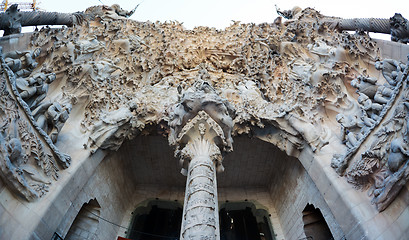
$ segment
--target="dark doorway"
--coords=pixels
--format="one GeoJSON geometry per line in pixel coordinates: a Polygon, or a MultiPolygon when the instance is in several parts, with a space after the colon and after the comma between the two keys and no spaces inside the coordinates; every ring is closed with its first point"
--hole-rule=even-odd
{"type": "Polygon", "coordinates": [[[69,230],[65,238],[66,240],[89,239],[95,239],[96,237],[99,220],[100,212],[101,207],[96,199],[91,199],[88,203],[84,203],[69,230]]]}
{"type": "Polygon", "coordinates": [[[319,208],[315,208],[312,204],[307,204],[307,205],[303,211],[304,232],[307,238],[307,239],[322,240],[329,240],[333,239],[333,237],[329,228],[319,208]]]}
{"type": "Polygon", "coordinates": [[[156,200],[148,201],[148,204],[143,204],[139,207],[133,212],[134,216],[128,235],[128,239],[139,240],[147,240],[170,239],[174,237],[174,239],[179,239],[181,225],[182,215],[182,205],[177,202],[156,200]]]}
{"type": "Polygon", "coordinates": [[[260,209],[256,209],[253,203],[244,202],[242,203],[227,203],[222,206],[219,216],[220,216],[220,230],[221,240],[274,240],[271,227],[271,225],[268,219],[268,215],[267,211],[260,209]]]}

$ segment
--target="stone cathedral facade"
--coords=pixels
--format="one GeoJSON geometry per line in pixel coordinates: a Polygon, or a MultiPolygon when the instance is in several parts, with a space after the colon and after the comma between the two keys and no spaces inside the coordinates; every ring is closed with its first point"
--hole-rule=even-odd
{"type": "Polygon", "coordinates": [[[178,22],[137,22],[127,18],[133,13],[114,6],[93,6],[81,13],[70,14],[46,13],[22,13],[14,6],[0,15],[0,27],[6,32],[1,39],[0,106],[0,239],[223,239],[264,240],[301,239],[409,239],[409,88],[408,84],[409,24],[399,13],[389,19],[343,19],[326,16],[311,8],[284,11],[274,22],[256,25],[235,22],[223,31],[201,26],[188,31],[178,22]],[[31,33],[20,34],[21,26],[59,23],[67,27],[44,27],[31,33]],[[368,31],[390,33],[393,41],[370,39],[368,31]]]}

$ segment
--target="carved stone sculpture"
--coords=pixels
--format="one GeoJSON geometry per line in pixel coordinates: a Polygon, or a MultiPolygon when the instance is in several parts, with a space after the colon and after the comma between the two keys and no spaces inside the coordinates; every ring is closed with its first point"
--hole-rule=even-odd
{"type": "Polygon", "coordinates": [[[31,109],[33,109],[39,105],[39,103],[43,101],[47,95],[48,88],[50,84],[54,81],[56,77],[54,73],[46,74],[40,73],[25,79],[20,77],[16,79],[16,85],[19,92],[24,101],[28,104],[31,109]]]}
{"type": "MultiPolygon", "coordinates": [[[[341,28],[347,26],[343,19],[327,17],[310,8],[302,10],[298,8],[281,13],[292,20],[260,25],[235,23],[223,31],[202,27],[188,32],[181,24],[173,22],[163,23],[136,22],[127,18],[131,13],[118,7],[96,6],[88,9],[84,14],[90,24],[61,29],[45,28],[32,34],[29,49],[41,47],[47,52],[41,55],[41,66],[34,61],[39,54],[38,50],[5,53],[7,68],[12,68],[10,84],[15,84],[14,99],[18,104],[18,122],[24,120],[31,126],[30,131],[42,145],[44,154],[55,161],[57,167],[66,168],[70,161],[68,157],[58,152],[54,144],[58,135],[64,134],[64,126],[71,124],[68,115],[70,107],[63,104],[69,102],[82,130],[76,134],[86,140],[84,153],[93,152],[99,149],[118,150],[122,143],[140,133],[147,134],[157,128],[168,138],[170,144],[176,146],[176,154],[189,181],[200,178],[192,169],[199,163],[201,172],[209,176],[223,170],[221,154],[232,150],[232,135],[248,134],[273,144],[295,158],[307,147],[317,156],[326,145],[334,154],[332,165],[341,176],[347,170],[347,179],[357,185],[374,186],[374,176],[385,169],[389,171],[387,162],[390,151],[386,146],[394,139],[406,139],[400,132],[407,128],[407,118],[384,119],[392,109],[396,109],[405,91],[407,68],[404,64],[382,58],[375,66],[383,72],[384,80],[374,68],[375,59],[380,59],[380,53],[375,42],[364,33],[351,34],[334,30],[327,23],[340,23],[341,28]],[[363,149],[369,138],[380,140],[368,149],[363,149]]],[[[3,152],[15,169],[20,169],[34,162],[24,163],[24,147],[23,134],[12,135],[11,130],[3,131],[3,152]]],[[[214,186],[210,194],[192,203],[217,203],[216,190],[214,186]]],[[[207,182],[190,185],[190,189],[202,189],[215,185],[216,178],[209,177],[207,182]]],[[[392,152],[391,167],[395,162],[394,174],[406,164],[403,160],[395,161],[392,152]]],[[[378,196],[385,196],[393,202],[393,196],[380,190],[378,196]]],[[[37,174],[27,174],[32,170],[22,170],[26,179],[37,174]]],[[[377,180],[376,189],[382,189],[383,180],[377,180]]],[[[361,21],[372,29],[373,22],[361,21]]],[[[23,18],[24,13],[15,12],[15,16],[23,18]]],[[[211,226],[217,226],[210,216],[211,226]]],[[[355,27],[361,25],[350,22],[355,27]]]]}
{"type": "Polygon", "coordinates": [[[178,153],[181,161],[186,162],[187,167],[185,173],[187,176],[187,181],[181,231],[181,239],[220,239],[219,226],[217,193],[216,174],[216,165],[220,170],[222,156],[219,148],[216,144],[220,144],[219,133],[223,135],[223,131],[217,123],[208,115],[204,111],[200,111],[196,116],[187,123],[181,131],[178,138],[178,143],[185,146],[178,153]]]}
{"type": "Polygon", "coordinates": [[[391,18],[390,17],[391,36],[391,40],[396,42],[407,43],[409,42],[409,27],[408,20],[398,13],[394,13],[396,14],[391,18]]]}
{"type": "Polygon", "coordinates": [[[50,146],[48,142],[40,138],[35,129],[32,128],[29,122],[35,120],[32,118],[27,118],[23,111],[24,107],[20,105],[23,101],[18,101],[11,92],[15,94],[18,93],[16,87],[11,91],[8,86],[13,86],[13,82],[7,83],[6,77],[6,73],[11,74],[7,77],[13,76],[11,70],[7,69],[7,64],[2,64],[3,71],[0,84],[0,106],[1,104],[0,117],[1,126],[0,131],[0,154],[2,160],[0,164],[0,176],[9,189],[19,196],[29,201],[35,200],[45,194],[52,182],[57,180],[59,168],[57,162],[61,163],[61,165],[68,164],[69,158],[58,152],[54,145],[50,146]]]}
{"type": "Polygon", "coordinates": [[[406,163],[397,171],[388,176],[384,181],[382,185],[373,192],[374,196],[372,203],[374,203],[379,211],[385,210],[396,197],[400,191],[406,184],[409,179],[409,163],[406,159],[406,163]]]}
{"type": "Polygon", "coordinates": [[[122,143],[125,139],[129,132],[132,127],[131,121],[134,116],[133,112],[136,108],[132,105],[128,107],[123,107],[111,112],[109,112],[102,116],[100,121],[95,124],[90,135],[88,143],[88,147],[90,147],[93,149],[97,148],[114,150],[118,150],[122,143]]]}
{"type": "Polygon", "coordinates": [[[176,136],[180,132],[182,127],[186,124],[186,122],[202,110],[206,112],[210,116],[220,125],[223,130],[225,136],[227,151],[232,148],[232,140],[230,132],[233,126],[232,120],[230,116],[234,111],[229,103],[219,97],[208,82],[199,79],[190,91],[185,92],[181,97],[181,101],[174,108],[171,113],[169,125],[171,128],[170,138],[169,140],[171,144],[174,144],[176,136]]]}
{"type": "Polygon", "coordinates": [[[169,123],[171,130],[169,137],[169,143],[176,146],[175,156],[179,158],[182,169],[182,174],[187,175],[187,180],[181,232],[181,239],[220,239],[218,209],[216,175],[216,171],[221,172],[224,170],[222,163],[222,151],[232,151],[232,140],[231,133],[233,126],[233,122],[230,114],[233,114],[233,110],[227,101],[220,98],[212,86],[202,78],[208,78],[207,70],[203,69],[199,71],[198,77],[192,88],[182,94],[181,88],[179,91],[179,102],[171,109],[169,123]]]}
{"type": "Polygon", "coordinates": [[[41,50],[40,48],[37,48],[31,51],[13,51],[5,53],[2,54],[3,57],[6,63],[15,74],[19,77],[27,77],[30,75],[34,68],[36,68],[38,64],[35,60],[40,54],[41,50]]]}
{"type": "Polygon", "coordinates": [[[409,35],[409,29],[408,20],[402,17],[402,15],[396,12],[395,15],[389,19],[373,18],[364,18],[344,19],[332,21],[334,26],[335,24],[340,31],[345,30],[349,31],[360,30],[379,33],[391,34],[391,40],[397,42],[408,43],[409,35]]]}
{"type": "Polygon", "coordinates": [[[381,61],[377,61],[375,64],[375,68],[378,70],[382,71],[382,73],[384,77],[390,85],[395,86],[403,73],[405,66],[404,64],[398,61],[391,59],[385,59],[381,61]]]}
{"type": "Polygon", "coordinates": [[[37,125],[45,131],[50,137],[53,143],[56,143],[58,135],[68,118],[71,110],[71,104],[65,104],[61,105],[57,102],[47,102],[42,104],[32,111],[32,113],[37,122],[37,125]]]}
{"type": "Polygon", "coordinates": [[[20,12],[18,8],[18,4],[12,4],[4,13],[0,13],[0,29],[4,31],[4,36],[21,32],[21,27],[27,26],[48,25],[64,25],[71,26],[77,24],[81,24],[85,18],[81,14],[77,13],[72,14],[68,14],[51,12],[20,12]]]}

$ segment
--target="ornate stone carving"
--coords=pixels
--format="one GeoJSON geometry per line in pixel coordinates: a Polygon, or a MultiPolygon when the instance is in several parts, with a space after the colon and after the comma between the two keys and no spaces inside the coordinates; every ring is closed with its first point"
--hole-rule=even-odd
{"type": "MultiPolygon", "coordinates": [[[[5,53],[2,53],[3,59],[4,57],[5,62],[15,74],[17,77],[21,77],[24,78],[29,76],[32,72],[38,65],[35,59],[39,56],[41,52],[41,48],[37,48],[31,51],[13,51],[5,53]]],[[[21,83],[20,86],[22,87],[21,83]]]]}
{"type": "Polygon", "coordinates": [[[203,69],[199,72],[199,78],[194,85],[193,88],[184,93],[179,97],[181,98],[178,104],[174,106],[171,112],[169,125],[171,129],[169,137],[169,142],[173,145],[178,142],[177,136],[182,132],[182,127],[200,111],[204,111],[221,127],[222,131],[219,136],[222,136],[223,146],[227,152],[228,151],[232,150],[232,140],[231,133],[233,126],[233,122],[230,115],[234,115],[234,110],[230,103],[220,97],[209,83],[201,79],[202,75],[206,75],[207,71],[203,69]]]}
{"type": "Polygon", "coordinates": [[[64,104],[62,105],[57,102],[47,102],[43,103],[35,109],[34,109],[32,113],[38,125],[41,129],[48,134],[54,144],[57,142],[58,135],[65,123],[68,119],[71,109],[71,104],[64,104]]]}
{"type": "Polygon", "coordinates": [[[61,154],[44,132],[39,133],[39,128],[36,124],[27,105],[18,94],[15,84],[15,78],[13,73],[3,61],[0,88],[0,126],[0,153],[1,157],[0,168],[0,176],[7,185],[11,191],[29,201],[34,200],[44,195],[48,190],[50,185],[58,179],[58,174],[59,168],[57,162],[64,168],[68,167],[70,159],[68,155],[61,154]]]}
{"type": "MultiPolygon", "coordinates": [[[[49,87],[46,99],[27,111],[34,110],[47,102],[49,96],[62,96],[56,101],[62,106],[68,102],[72,104],[72,113],[81,124],[81,132],[76,134],[89,141],[84,146],[92,152],[99,148],[117,150],[124,140],[156,130],[169,137],[169,143],[179,146],[177,152],[187,173],[190,153],[186,143],[179,144],[179,135],[187,124],[202,111],[220,127],[218,135],[222,136],[216,144],[221,152],[231,150],[231,135],[248,134],[272,143],[296,158],[303,148],[311,148],[315,155],[326,146],[338,155],[334,156],[332,164],[340,174],[347,172],[348,179],[368,187],[373,185],[364,183],[372,180],[384,169],[390,141],[389,136],[378,144],[378,148],[362,149],[363,144],[382,128],[390,111],[394,110],[405,83],[406,68],[400,63],[384,59],[375,65],[381,70],[385,79],[380,78],[373,63],[381,57],[376,42],[363,32],[351,34],[334,30],[332,24],[341,19],[327,17],[310,8],[289,12],[291,19],[283,23],[280,19],[271,24],[242,24],[235,22],[228,28],[222,31],[200,26],[194,30],[185,30],[181,24],[176,22],[160,23],[136,22],[126,18],[128,14],[113,7],[96,6],[88,9],[89,25],[78,25],[64,30],[45,28],[32,34],[29,48],[42,47],[41,66],[32,66],[34,71],[26,71],[21,76],[25,81],[21,86],[30,89],[28,74],[55,73],[57,78],[49,87]],[[341,124],[336,123],[337,115],[341,124]],[[363,156],[359,162],[356,157],[363,156]]],[[[23,69],[29,69],[25,59],[35,58],[35,52],[21,54],[23,69]]],[[[199,135],[211,122],[199,120],[197,130],[199,135]]],[[[15,66],[18,70],[18,61],[11,57],[9,66],[15,66]]],[[[222,169],[221,159],[216,161],[216,168],[222,169]]]]}
{"type": "Polygon", "coordinates": [[[220,239],[218,212],[217,194],[216,171],[223,171],[221,150],[226,151],[232,151],[232,139],[231,134],[233,126],[233,122],[230,114],[234,113],[229,103],[225,100],[221,99],[212,86],[207,82],[202,79],[208,75],[207,70],[203,69],[199,71],[198,79],[191,90],[183,93],[179,89],[179,102],[172,109],[169,124],[171,131],[169,135],[169,141],[172,145],[176,145],[175,156],[179,158],[182,166],[182,174],[187,176],[186,190],[181,232],[181,239],[220,239]]]}
{"type": "Polygon", "coordinates": [[[138,126],[134,116],[134,112],[136,109],[134,105],[130,105],[129,107],[124,107],[114,111],[108,112],[101,117],[101,120],[96,123],[93,128],[88,143],[88,147],[95,150],[97,148],[113,150],[118,150],[122,143],[126,138],[131,138],[131,134],[137,130],[138,126]]]}
{"type": "Polygon", "coordinates": [[[49,25],[64,25],[71,26],[77,24],[81,24],[85,18],[81,14],[77,13],[71,14],[48,12],[32,11],[34,12],[21,12],[18,8],[18,4],[12,4],[4,13],[0,13],[0,29],[4,31],[4,36],[21,32],[21,27],[26,26],[49,25]]]}
{"type": "Polygon", "coordinates": [[[31,77],[23,78],[20,77],[16,79],[16,85],[22,99],[29,105],[30,109],[33,109],[37,107],[41,101],[43,101],[47,95],[48,88],[50,84],[54,81],[56,77],[54,73],[47,74],[40,73],[31,77]]]}
{"type": "Polygon", "coordinates": [[[409,27],[408,20],[398,13],[397,14],[396,12],[394,16],[390,18],[391,36],[391,40],[397,42],[406,43],[406,45],[409,41],[409,27]]]}
{"type": "Polygon", "coordinates": [[[181,239],[201,239],[205,237],[209,239],[220,239],[218,215],[217,190],[216,177],[216,168],[221,169],[222,167],[221,162],[222,158],[219,146],[223,146],[224,133],[220,126],[205,112],[201,109],[193,119],[188,120],[180,132],[177,139],[179,149],[176,151],[176,155],[180,158],[183,165],[185,166],[182,172],[187,176],[185,199],[181,231],[181,239]]]}
{"type": "MultiPolygon", "coordinates": [[[[407,149],[407,143],[409,139],[408,130],[408,116],[409,104],[407,100],[409,92],[407,87],[405,87],[401,96],[397,101],[392,117],[383,122],[375,134],[375,139],[368,150],[361,155],[358,161],[354,163],[347,173],[348,181],[352,183],[358,188],[365,190],[369,188],[369,194],[373,196],[372,203],[375,204],[378,210],[383,211],[392,202],[409,179],[408,166],[409,153],[407,149]]],[[[398,74],[403,78],[398,82],[398,86],[402,81],[407,79],[406,69],[398,74]]]]}
{"type": "Polygon", "coordinates": [[[394,68],[390,66],[386,67],[386,63],[394,62],[391,60],[384,60],[381,62],[377,62],[378,69],[382,69],[384,76],[390,76],[389,73],[394,72],[399,78],[393,81],[386,79],[389,84],[377,85],[377,79],[360,76],[351,82],[351,85],[356,88],[359,95],[357,100],[361,111],[352,116],[337,115],[337,120],[341,125],[341,135],[344,142],[348,148],[346,154],[334,154],[331,164],[331,166],[335,168],[338,174],[342,175],[348,166],[348,162],[353,155],[358,151],[361,145],[370,134],[381,122],[388,111],[393,105],[396,98],[401,91],[402,85],[407,76],[407,69],[402,69],[402,63],[396,63],[394,68]]]}
{"type": "Polygon", "coordinates": [[[331,25],[337,27],[340,31],[344,30],[350,31],[359,30],[380,33],[391,34],[391,40],[397,42],[408,43],[409,39],[409,29],[408,20],[404,18],[401,14],[395,12],[395,15],[389,19],[373,18],[363,18],[345,19],[333,20],[327,21],[333,24],[331,25]]]}

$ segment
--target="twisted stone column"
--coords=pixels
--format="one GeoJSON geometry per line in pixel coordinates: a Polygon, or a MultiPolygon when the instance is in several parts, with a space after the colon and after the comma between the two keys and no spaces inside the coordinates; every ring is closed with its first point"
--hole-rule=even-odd
{"type": "Polygon", "coordinates": [[[349,31],[360,30],[372,32],[379,33],[391,34],[391,40],[398,42],[405,43],[405,44],[409,42],[409,25],[408,20],[404,18],[401,14],[397,13],[394,16],[388,19],[376,18],[365,18],[343,19],[328,21],[335,25],[340,31],[345,30],[349,31]]]}
{"type": "Polygon", "coordinates": [[[80,24],[86,19],[82,13],[68,13],[46,12],[40,12],[36,11],[32,12],[20,12],[17,4],[12,4],[4,13],[0,13],[0,30],[4,30],[4,36],[21,32],[21,27],[27,26],[50,25],[63,25],[72,26],[76,24],[80,24]]]}

